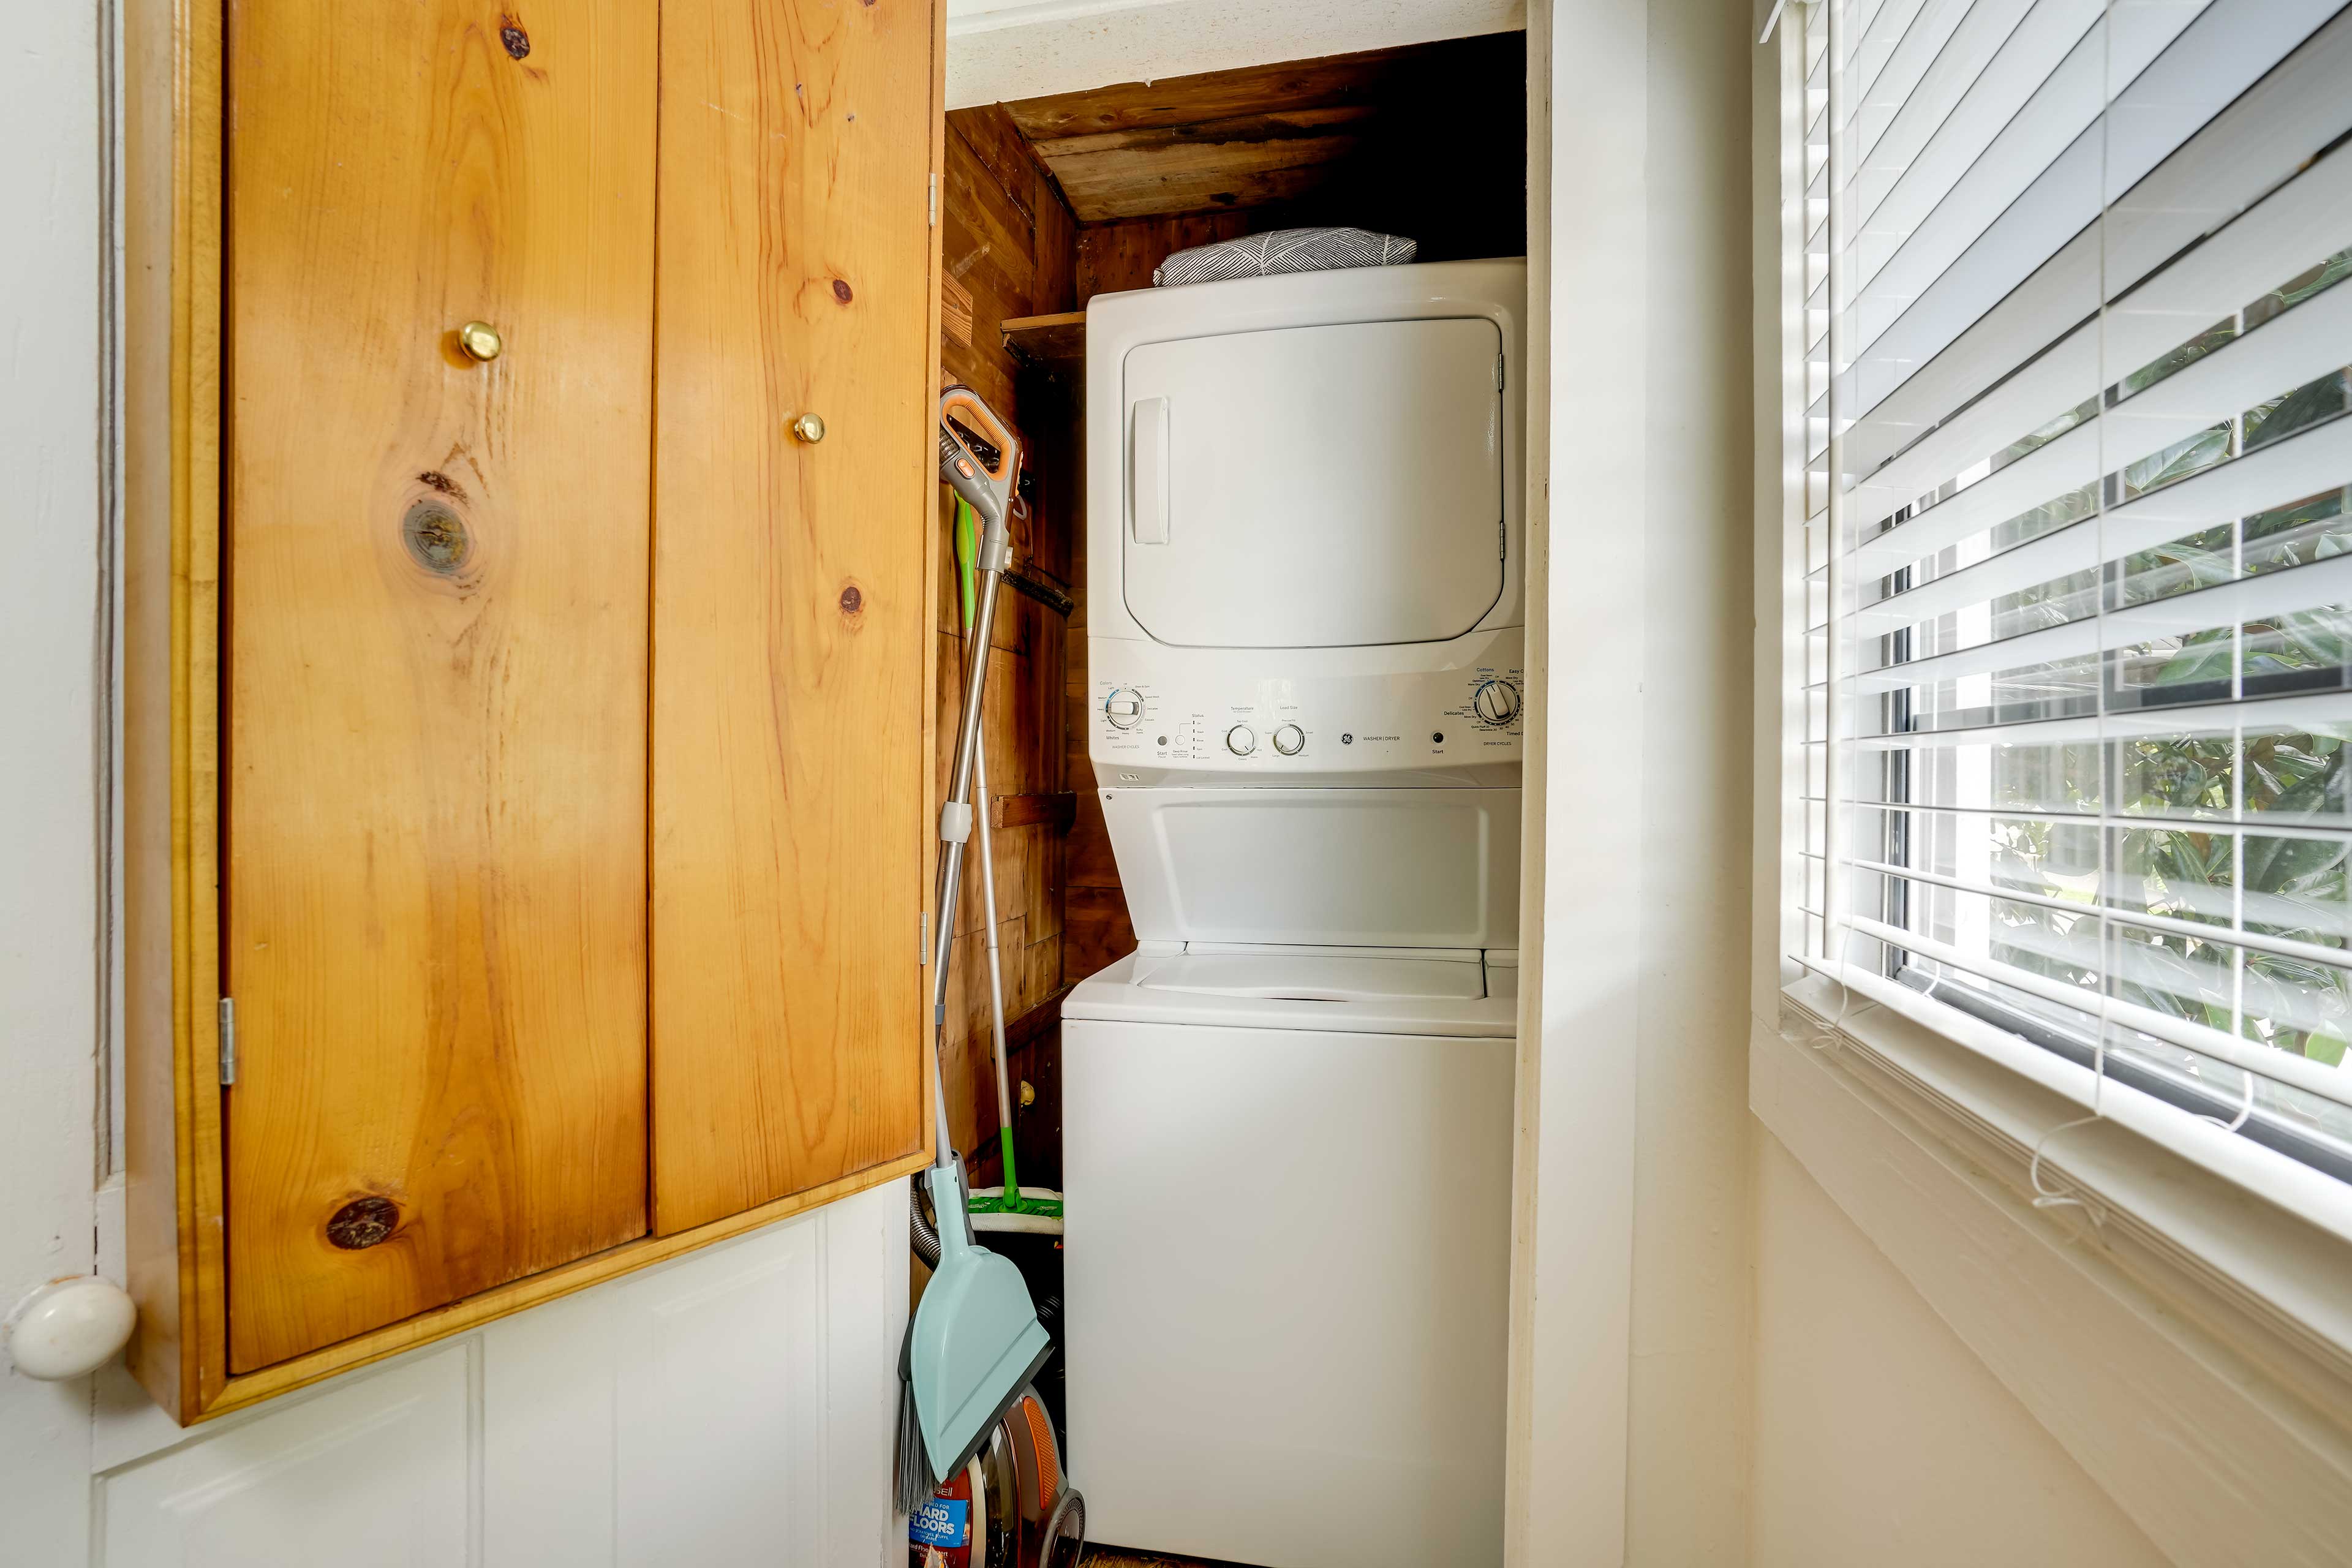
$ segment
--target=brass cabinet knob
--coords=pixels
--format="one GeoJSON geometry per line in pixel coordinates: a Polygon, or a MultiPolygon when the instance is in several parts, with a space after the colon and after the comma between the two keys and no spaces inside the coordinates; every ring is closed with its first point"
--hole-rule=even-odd
{"type": "Polygon", "coordinates": [[[498,331],[488,323],[480,321],[469,321],[458,329],[457,335],[459,347],[470,358],[478,363],[487,363],[496,360],[502,351],[502,341],[498,331]]]}
{"type": "Polygon", "coordinates": [[[826,433],[824,419],[813,413],[803,413],[793,418],[790,426],[792,433],[802,441],[812,444],[821,441],[826,433]]]}

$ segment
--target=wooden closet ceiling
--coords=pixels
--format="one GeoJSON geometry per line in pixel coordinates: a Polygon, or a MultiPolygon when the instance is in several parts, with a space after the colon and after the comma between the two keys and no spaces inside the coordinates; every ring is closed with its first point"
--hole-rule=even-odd
{"type": "MultiPolygon", "coordinates": [[[[1311,210],[1337,198],[1362,209],[1367,194],[1406,182],[1504,167],[1513,188],[1524,185],[1524,34],[1504,33],[1404,47],[1203,74],[1010,102],[1002,106],[1054,176],[1080,224],[1271,205],[1300,207],[1299,221],[1316,221],[1311,210]]],[[[1377,212],[1332,221],[1376,222],[1377,212]]]]}

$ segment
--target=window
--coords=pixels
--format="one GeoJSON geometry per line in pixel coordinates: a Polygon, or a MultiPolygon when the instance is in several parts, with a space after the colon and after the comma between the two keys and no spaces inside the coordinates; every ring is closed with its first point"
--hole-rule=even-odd
{"type": "Polygon", "coordinates": [[[1788,8],[1802,62],[1801,283],[1804,763],[1793,959],[1882,997],[1898,989],[1933,1016],[1972,1018],[2316,1169],[2352,1181],[2352,9],[2316,0],[1823,0],[1788,8]]]}

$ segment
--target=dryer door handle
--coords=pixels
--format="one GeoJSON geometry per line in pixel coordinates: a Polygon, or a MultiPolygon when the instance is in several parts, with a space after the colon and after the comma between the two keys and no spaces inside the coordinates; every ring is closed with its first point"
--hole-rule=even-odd
{"type": "Polygon", "coordinates": [[[1164,397],[1140,399],[1132,406],[1129,458],[1129,509],[1134,540],[1138,544],[1164,545],[1169,542],[1171,482],[1169,444],[1169,401],[1164,397]]]}

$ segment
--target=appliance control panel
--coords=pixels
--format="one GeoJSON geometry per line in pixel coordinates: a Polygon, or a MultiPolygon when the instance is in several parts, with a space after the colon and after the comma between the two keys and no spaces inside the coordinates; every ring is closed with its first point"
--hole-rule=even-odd
{"type": "Polygon", "coordinates": [[[1514,784],[1524,754],[1525,685],[1520,634],[1515,629],[1490,637],[1450,667],[1376,671],[1344,668],[1373,664],[1381,649],[1304,650],[1293,660],[1284,651],[1191,650],[1097,638],[1088,647],[1094,673],[1089,694],[1089,747],[1100,787],[1212,783],[1514,784]]]}

